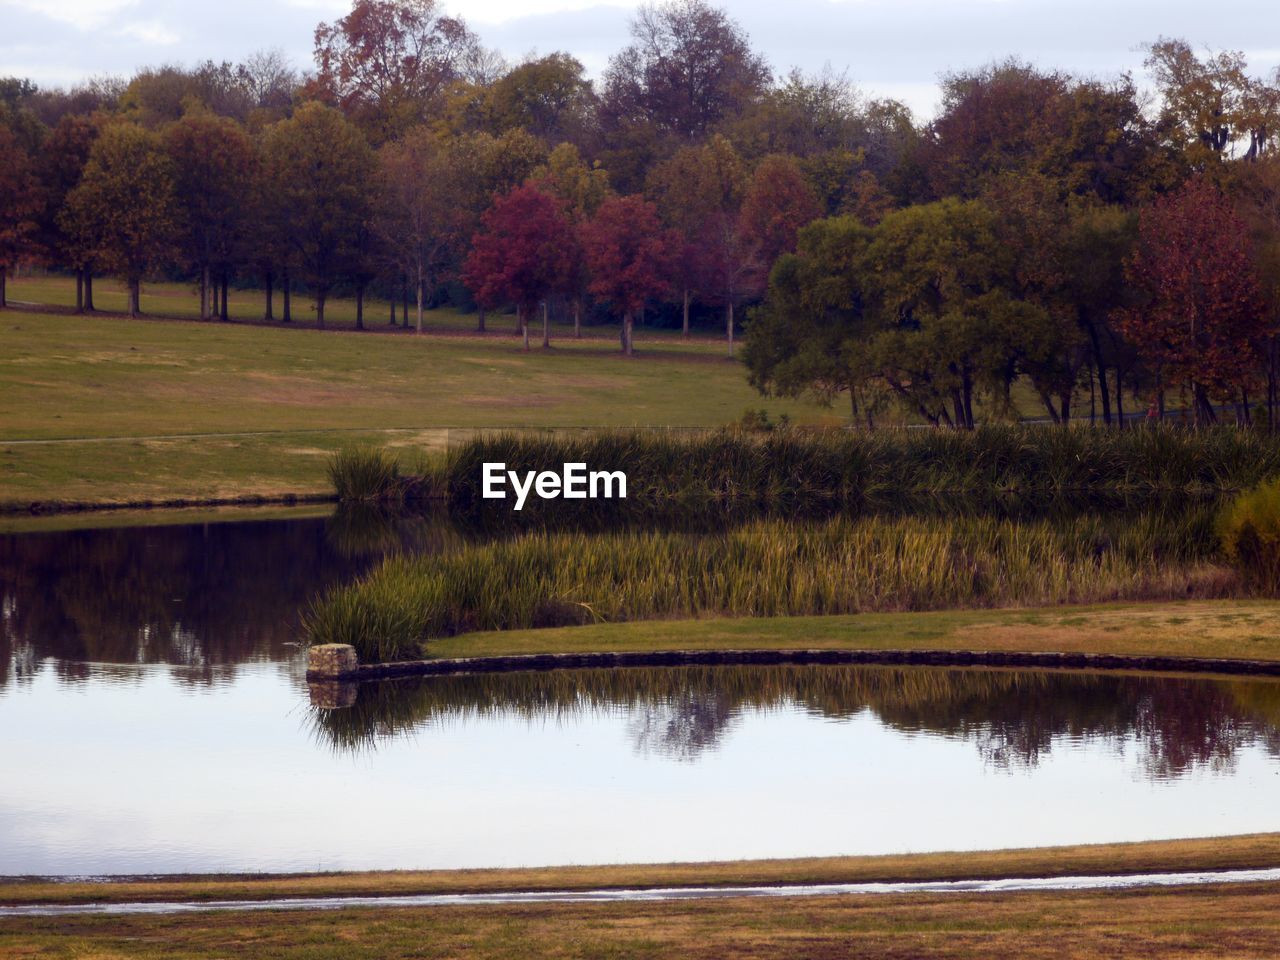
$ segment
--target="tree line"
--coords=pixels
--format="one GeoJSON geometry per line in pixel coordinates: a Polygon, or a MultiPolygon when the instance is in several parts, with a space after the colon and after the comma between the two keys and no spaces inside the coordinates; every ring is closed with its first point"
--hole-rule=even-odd
{"type": "Polygon", "coordinates": [[[639,8],[629,41],[595,83],[565,51],[508,64],[433,0],[356,0],[347,16],[316,27],[314,69],[299,74],[279,54],[261,53],[243,62],[143,69],[127,81],[103,77],[69,90],[43,90],[23,79],[0,80],[0,305],[7,269],[37,261],[77,276],[77,309],[92,310],[94,276],[121,277],[135,314],[145,278],[184,279],[198,289],[202,318],[226,317],[230,283],[260,287],[265,320],[293,321],[295,294],[311,297],[319,325],[335,291],[355,296],[358,328],[369,292],[391,299],[391,321],[422,328],[426,309],[446,302],[475,312],[482,331],[489,311],[514,307],[526,346],[540,310],[545,344],[552,313],[575,324],[613,322],[628,353],[639,318],[681,329],[720,324],[731,351],[745,320],[749,375],[763,392],[847,397],[855,420],[868,423],[892,404],[940,425],[972,426],[975,402],[1011,408],[1015,383],[1029,383],[1051,419],[1067,422],[1082,388],[1106,422],[1123,422],[1125,395],[1150,396],[1158,413],[1170,395],[1207,421],[1232,404],[1244,421],[1260,403],[1273,421],[1277,397],[1275,328],[1280,302],[1280,176],[1274,151],[1280,80],[1258,80],[1239,53],[1199,53],[1180,39],[1150,44],[1147,64],[1160,104],[1149,110],[1133,78],[1088,79],[1011,60],[943,76],[938,116],[921,125],[901,102],[864,98],[842,74],[775,73],[728,13],[701,0],[674,0],[639,8]]]}

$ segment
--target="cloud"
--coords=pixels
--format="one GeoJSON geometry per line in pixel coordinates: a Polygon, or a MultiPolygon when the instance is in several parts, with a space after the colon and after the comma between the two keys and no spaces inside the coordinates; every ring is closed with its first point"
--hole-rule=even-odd
{"type": "Polygon", "coordinates": [[[139,0],[55,0],[0,0],[0,7],[12,7],[40,14],[51,19],[86,29],[91,29],[103,26],[113,17],[125,10],[138,4],[139,0]]]}
{"type": "Polygon", "coordinates": [[[120,27],[114,31],[116,35],[138,40],[146,44],[156,46],[169,46],[179,43],[182,37],[158,20],[132,22],[120,27]]]}

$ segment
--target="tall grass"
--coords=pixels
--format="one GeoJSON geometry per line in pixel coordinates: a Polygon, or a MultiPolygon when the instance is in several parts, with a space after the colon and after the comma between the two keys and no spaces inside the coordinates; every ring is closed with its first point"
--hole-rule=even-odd
{"type": "Polygon", "coordinates": [[[1223,509],[1219,519],[1218,528],[1224,554],[1237,566],[1243,576],[1260,590],[1270,595],[1280,593],[1280,480],[1273,480],[1262,484],[1235,497],[1223,509]]]}
{"type": "Polygon", "coordinates": [[[989,426],[968,433],[934,430],[883,430],[873,434],[789,430],[763,434],[734,430],[692,435],[660,430],[613,431],[585,434],[500,434],[473,439],[451,450],[435,481],[456,507],[471,508],[480,503],[481,464],[502,461],[513,471],[547,470],[568,462],[585,462],[593,469],[626,471],[628,503],[620,508],[661,507],[665,504],[749,504],[779,508],[801,508],[823,504],[885,506],[910,495],[956,495],[1119,494],[1129,498],[1176,494],[1198,494],[1243,489],[1280,474],[1280,438],[1253,430],[1188,430],[1163,426],[1125,430],[1057,429],[989,426]]]}
{"type": "Polygon", "coordinates": [[[418,656],[423,641],[475,630],[501,630],[599,621],[726,616],[777,616],[1022,605],[1216,595],[1235,589],[1234,581],[1204,563],[1215,547],[1212,509],[1203,508],[1173,515],[1149,514],[1132,519],[1085,516],[1063,521],[1015,521],[990,518],[842,517],[809,525],[767,519],[709,535],[633,531],[602,535],[538,531],[436,557],[392,557],[363,579],[334,590],[311,606],[305,618],[312,643],[351,643],[366,661],[418,656]]]}
{"type": "Polygon", "coordinates": [[[332,455],[328,463],[328,475],[341,501],[353,501],[400,499],[403,495],[403,485],[401,481],[398,461],[385,450],[368,445],[339,450],[332,455]]]}

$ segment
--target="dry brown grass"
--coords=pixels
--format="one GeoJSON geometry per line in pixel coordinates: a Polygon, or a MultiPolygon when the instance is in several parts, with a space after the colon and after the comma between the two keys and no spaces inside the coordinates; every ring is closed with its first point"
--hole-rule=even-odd
{"type": "Polygon", "coordinates": [[[838,897],[657,903],[353,910],[318,913],[211,914],[158,918],[0,920],[0,954],[6,957],[194,958],[225,957],[319,958],[454,958],[635,958],[674,957],[711,960],[739,958],[950,958],[954,960],[1040,958],[1273,958],[1280,955],[1280,884],[1113,893],[838,897]]]}

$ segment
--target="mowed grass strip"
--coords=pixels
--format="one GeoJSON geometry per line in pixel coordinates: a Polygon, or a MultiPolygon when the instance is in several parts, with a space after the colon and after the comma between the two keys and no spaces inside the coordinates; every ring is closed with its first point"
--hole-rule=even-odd
{"type": "Polygon", "coordinates": [[[1083,845],[988,851],[668,864],[277,875],[222,875],[127,879],[113,882],[0,881],[0,905],[241,900],[265,900],[286,897],[374,896],[701,886],[707,887],[1048,877],[1269,868],[1280,864],[1280,832],[1214,838],[1083,845]]]}
{"type": "Polygon", "coordinates": [[[0,919],[0,953],[8,957],[183,958],[271,957],[286,960],[474,957],[486,960],[523,960],[530,957],[625,960],[675,957],[697,960],[779,957],[836,960],[851,958],[948,958],[952,960],[1017,960],[1070,957],[1085,960],[1108,958],[1272,958],[1280,954],[1280,883],[1116,892],[980,895],[813,897],[790,900],[750,899],[622,904],[552,904],[263,913],[211,913],[166,917],[0,919]]]}
{"type": "Polygon", "coordinates": [[[800,649],[939,650],[1084,653],[1153,656],[1280,660],[1280,602],[1273,600],[1214,600],[1158,603],[1139,603],[996,610],[962,610],[844,615],[652,621],[464,634],[431,642],[429,648],[434,658],[501,656],[549,653],[618,652],[673,650],[800,649]]]}

